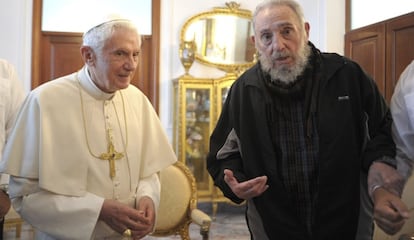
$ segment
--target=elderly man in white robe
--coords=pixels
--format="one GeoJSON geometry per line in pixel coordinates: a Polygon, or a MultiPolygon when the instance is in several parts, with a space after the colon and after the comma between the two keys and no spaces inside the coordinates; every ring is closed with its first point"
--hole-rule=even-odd
{"type": "Polygon", "coordinates": [[[9,191],[13,206],[23,219],[36,228],[36,239],[120,239],[125,238],[140,239],[153,231],[160,197],[159,171],[175,162],[176,157],[154,109],[144,94],[130,83],[138,64],[141,44],[141,39],[136,28],[130,21],[123,19],[105,21],[85,33],[80,51],[85,64],[80,71],[48,82],[38,87],[31,92],[23,105],[15,126],[6,145],[0,169],[10,174],[9,191]]]}

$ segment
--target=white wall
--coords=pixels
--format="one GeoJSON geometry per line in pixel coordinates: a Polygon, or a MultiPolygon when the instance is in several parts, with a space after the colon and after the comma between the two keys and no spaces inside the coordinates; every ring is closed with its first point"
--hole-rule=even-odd
{"type": "Polygon", "coordinates": [[[43,31],[64,32],[83,32],[89,30],[90,28],[107,20],[109,16],[118,16],[129,19],[139,26],[139,33],[143,35],[150,35],[151,33],[152,20],[151,16],[152,0],[123,0],[121,1],[111,0],[44,0],[42,2],[43,9],[42,10],[43,19],[41,27],[43,31]],[[99,6],[99,11],[90,11],[98,6],[99,6]],[[74,17],[74,12],[76,12],[76,17],[74,17]]]}
{"type": "Polygon", "coordinates": [[[22,80],[25,87],[26,91],[30,91],[31,81],[31,51],[32,9],[32,0],[0,0],[0,30],[1,34],[0,41],[0,58],[6,59],[16,67],[19,77],[22,80]]]}
{"type": "Polygon", "coordinates": [[[353,0],[351,4],[351,19],[352,17],[351,25],[351,29],[355,29],[388,19],[408,13],[414,11],[414,1],[410,0],[393,0],[391,3],[390,1],[366,0],[362,1],[358,0],[353,0]],[[366,12],[370,11],[368,15],[366,12]],[[373,5],[376,8],[372,8],[373,5]]]}

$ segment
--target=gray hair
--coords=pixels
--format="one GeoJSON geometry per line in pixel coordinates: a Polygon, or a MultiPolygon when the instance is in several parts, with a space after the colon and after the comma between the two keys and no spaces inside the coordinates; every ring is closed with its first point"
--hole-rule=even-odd
{"type": "Polygon", "coordinates": [[[100,24],[90,29],[83,34],[83,46],[88,46],[92,48],[96,52],[100,52],[104,46],[106,40],[108,40],[116,29],[124,28],[132,30],[136,32],[138,36],[139,42],[140,47],[142,42],[141,37],[135,25],[130,20],[124,19],[114,19],[116,20],[111,20],[100,24]]]}
{"type": "Polygon", "coordinates": [[[305,19],[302,8],[298,2],[294,0],[264,0],[263,2],[258,5],[257,6],[254,12],[253,17],[253,28],[255,28],[256,18],[259,13],[263,10],[274,6],[286,6],[292,9],[293,11],[296,15],[299,21],[300,25],[302,29],[305,23],[305,19]]]}

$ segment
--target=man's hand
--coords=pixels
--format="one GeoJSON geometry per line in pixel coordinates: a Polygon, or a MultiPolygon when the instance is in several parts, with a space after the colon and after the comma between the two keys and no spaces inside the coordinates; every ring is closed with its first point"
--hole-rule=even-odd
{"type": "Polygon", "coordinates": [[[260,195],[265,191],[266,191],[269,186],[265,183],[267,183],[267,176],[262,176],[243,182],[239,183],[237,179],[234,176],[232,171],[228,169],[224,169],[224,179],[233,192],[238,198],[247,200],[260,195]]]}
{"type": "Polygon", "coordinates": [[[139,221],[141,224],[140,228],[133,230],[133,236],[137,236],[139,238],[133,238],[135,239],[139,239],[144,237],[148,234],[152,232],[155,224],[155,215],[156,215],[155,211],[155,207],[153,202],[151,198],[145,196],[141,198],[140,198],[137,204],[137,210],[141,212],[142,213],[140,216],[139,221]]]}
{"type": "Polygon", "coordinates": [[[153,227],[155,223],[155,210],[154,205],[152,201],[149,197],[144,197],[139,200],[137,205],[137,209],[128,206],[115,200],[105,199],[100,213],[99,220],[103,221],[110,227],[114,230],[122,235],[126,229],[130,229],[132,234],[132,239],[140,239],[142,238],[152,231],[153,227]]]}
{"type": "Polygon", "coordinates": [[[391,193],[382,187],[381,187],[376,189],[373,193],[374,209],[374,218],[377,224],[384,232],[388,234],[393,235],[399,231],[403,226],[406,220],[409,216],[408,208],[402,201],[399,197],[391,193]]]}
{"type": "Polygon", "coordinates": [[[374,162],[371,166],[369,170],[368,177],[368,186],[370,196],[372,197],[372,192],[374,188],[380,186],[384,188],[390,192],[396,195],[401,197],[405,183],[404,178],[400,175],[396,169],[384,163],[380,162],[374,162]]]}

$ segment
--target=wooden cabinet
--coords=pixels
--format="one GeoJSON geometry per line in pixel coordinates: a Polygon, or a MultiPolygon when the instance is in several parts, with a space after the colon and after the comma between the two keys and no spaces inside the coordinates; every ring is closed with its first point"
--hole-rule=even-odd
{"type": "Polygon", "coordinates": [[[383,21],[364,27],[350,31],[345,36],[345,55],[359,63],[363,67],[365,71],[373,77],[388,103],[391,98],[397,81],[400,75],[405,68],[414,58],[414,12],[411,13],[387,20],[383,21]]]}
{"type": "Polygon", "coordinates": [[[215,187],[206,167],[206,159],[209,148],[209,139],[221,112],[222,106],[229,89],[236,77],[232,75],[217,79],[194,78],[188,75],[183,76],[174,80],[173,86],[174,92],[173,96],[174,98],[174,135],[173,144],[179,160],[187,165],[195,176],[198,194],[198,200],[201,202],[209,202],[213,203],[213,215],[217,210],[217,202],[227,201],[219,189],[215,187]]]}

